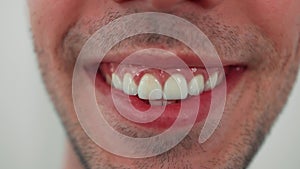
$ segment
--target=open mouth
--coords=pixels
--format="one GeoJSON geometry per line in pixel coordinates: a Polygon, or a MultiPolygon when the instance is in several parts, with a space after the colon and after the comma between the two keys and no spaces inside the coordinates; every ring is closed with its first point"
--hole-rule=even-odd
{"type": "MultiPolygon", "coordinates": [[[[100,74],[107,84],[118,90],[123,91],[123,93],[131,96],[135,96],[140,99],[152,105],[162,106],[168,104],[177,103],[182,100],[188,99],[189,97],[196,96],[209,91],[215,88],[225,80],[225,76],[220,69],[215,68],[211,76],[202,68],[193,67],[188,69],[177,68],[177,69],[162,70],[150,68],[145,67],[136,65],[119,65],[116,63],[104,63],[100,65],[100,74]],[[192,77],[188,75],[189,72],[192,73],[192,77]]],[[[230,67],[224,67],[225,74],[229,72],[230,67]]]]}
{"type": "MultiPolygon", "coordinates": [[[[96,92],[100,92],[99,96],[105,101],[104,106],[108,107],[112,113],[118,114],[122,119],[135,125],[149,128],[165,129],[170,127],[176,119],[182,106],[189,107],[194,107],[197,103],[199,106],[195,122],[201,122],[207,117],[211,103],[212,90],[221,90],[221,85],[226,85],[227,95],[239,81],[246,69],[246,66],[237,64],[227,64],[220,67],[210,67],[206,69],[204,66],[197,66],[189,64],[185,67],[173,65],[162,69],[152,67],[145,61],[140,64],[124,63],[120,60],[120,62],[105,60],[99,66],[96,77],[95,84],[96,92]],[[144,120],[140,122],[123,118],[125,114],[137,114],[142,113],[137,116],[143,116],[144,120]],[[156,111],[163,111],[158,118],[156,114],[155,116],[156,111]],[[118,102],[118,108],[116,108],[116,102],[118,102]]],[[[180,120],[182,125],[185,125],[188,118],[180,120]]],[[[186,110],[186,118],[190,115],[186,110]]],[[[184,63],[192,63],[187,62],[183,59],[184,63]]]]}

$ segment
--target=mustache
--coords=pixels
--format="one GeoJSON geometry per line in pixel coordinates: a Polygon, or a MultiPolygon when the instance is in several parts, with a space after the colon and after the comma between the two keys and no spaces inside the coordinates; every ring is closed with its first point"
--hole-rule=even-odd
{"type": "MultiPolygon", "coordinates": [[[[254,64],[252,65],[262,64],[263,60],[262,58],[268,56],[273,56],[269,53],[275,52],[271,42],[258,30],[260,29],[253,26],[244,26],[242,27],[227,25],[217,18],[210,15],[198,15],[194,13],[184,13],[175,11],[169,13],[178,16],[189,21],[197,27],[207,36],[214,46],[219,54],[223,59],[228,60],[242,64],[254,64]]],[[[123,13],[115,11],[108,11],[102,18],[90,19],[84,19],[80,20],[70,28],[64,37],[62,43],[62,47],[65,58],[74,62],[79,54],[82,47],[91,36],[98,30],[109,23],[123,16],[137,12],[137,10],[129,10],[123,13]]],[[[120,42],[111,49],[108,55],[118,55],[122,53],[126,53],[129,49],[133,51],[146,48],[159,46],[161,48],[173,51],[179,51],[182,53],[191,53],[191,49],[177,39],[157,34],[142,34],[130,37],[120,42]]],[[[156,20],[151,19],[147,22],[153,27],[158,26],[156,20]]]]}

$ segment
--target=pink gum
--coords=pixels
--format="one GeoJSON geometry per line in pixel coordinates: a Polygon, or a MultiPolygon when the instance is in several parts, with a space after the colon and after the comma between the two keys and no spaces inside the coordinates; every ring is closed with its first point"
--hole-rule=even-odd
{"type": "MultiPolygon", "coordinates": [[[[134,65],[125,65],[114,63],[102,63],[99,69],[103,76],[104,75],[109,75],[110,79],[112,77],[112,73],[113,73],[117,74],[122,80],[126,73],[130,73],[132,75],[135,82],[138,85],[140,81],[144,74],[148,73],[152,75],[158,79],[162,86],[163,86],[167,79],[173,74],[177,73],[183,75],[187,81],[188,82],[195,76],[199,75],[199,74],[203,75],[205,82],[208,78],[208,72],[203,68],[199,68],[195,67],[179,69],[168,69],[164,70],[155,68],[147,68],[142,66],[134,65]]],[[[225,74],[227,74],[229,68],[225,67],[224,68],[225,74]]],[[[215,71],[219,72],[220,68],[213,68],[212,72],[213,71],[215,71]]]]}

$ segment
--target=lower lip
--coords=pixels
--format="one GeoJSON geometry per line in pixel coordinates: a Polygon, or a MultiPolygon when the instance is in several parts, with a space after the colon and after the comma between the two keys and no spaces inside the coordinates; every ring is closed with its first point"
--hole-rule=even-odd
{"type": "MultiPolygon", "coordinates": [[[[122,116],[115,107],[113,99],[118,99],[119,105],[123,106],[122,110],[130,110],[129,106],[134,107],[138,110],[143,112],[149,109],[150,105],[136,96],[129,96],[118,90],[113,88],[103,80],[102,75],[98,74],[95,81],[95,85],[97,90],[101,93],[100,97],[105,97],[106,101],[105,105],[110,107],[111,113],[116,113],[120,115],[125,121],[129,121],[140,126],[148,128],[161,129],[166,129],[170,127],[174,123],[178,116],[181,106],[190,107],[195,106],[195,99],[200,100],[198,112],[196,120],[196,124],[202,121],[207,117],[209,110],[211,102],[211,91],[204,92],[200,95],[200,99],[196,98],[197,96],[190,97],[177,103],[174,103],[166,105],[164,110],[162,114],[155,120],[148,123],[139,123],[131,121],[122,116]],[[112,98],[112,92],[114,96],[112,98]]],[[[234,70],[233,71],[234,67],[226,76],[227,96],[231,92],[234,87],[238,82],[245,70],[244,68],[240,68],[240,70],[234,70]]],[[[183,120],[180,124],[181,126],[187,125],[183,120]]],[[[224,81],[218,86],[225,85],[224,81]]],[[[220,87],[216,87],[214,90],[220,89],[220,87]]],[[[126,112],[121,114],[128,114],[126,112]]]]}

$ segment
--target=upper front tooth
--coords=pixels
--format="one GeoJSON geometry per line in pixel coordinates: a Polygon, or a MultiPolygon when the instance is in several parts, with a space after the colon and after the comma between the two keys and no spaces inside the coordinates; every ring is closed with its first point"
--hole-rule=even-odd
{"type": "Polygon", "coordinates": [[[191,81],[189,83],[189,94],[192,95],[199,95],[204,89],[204,80],[203,75],[198,75],[194,77],[193,77],[191,81]]]}
{"type": "Polygon", "coordinates": [[[118,75],[117,75],[114,73],[112,73],[112,85],[116,88],[120,90],[124,89],[123,88],[122,82],[118,75]]]}
{"type": "Polygon", "coordinates": [[[149,74],[145,74],[140,81],[138,88],[138,97],[142,99],[154,100],[158,100],[162,98],[162,87],[160,83],[153,75],[149,74]]]}
{"type": "Polygon", "coordinates": [[[209,78],[206,82],[204,90],[207,91],[212,89],[216,87],[218,79],[218,72],[214,72],[209,78]]]}
{"type": "Polygon", "coordinates": [[[130,73],[126,73],[123,78],[123,89],[124,93],[128,94],[129,95],[136,95],[137,93],[137,86],[133,79],[132,75],[130,73]]]}
{"type": "Polygon", "coordinates": [[[187,97],[188,91],[187,83],[183,75],[179,74],[173,74],[173,75],[169,77],[167,81],[165,82],[164,89],[164,99],[167,100],[175,100],[184,99],[187,97]]]}

